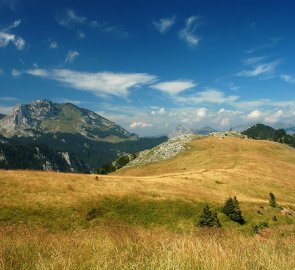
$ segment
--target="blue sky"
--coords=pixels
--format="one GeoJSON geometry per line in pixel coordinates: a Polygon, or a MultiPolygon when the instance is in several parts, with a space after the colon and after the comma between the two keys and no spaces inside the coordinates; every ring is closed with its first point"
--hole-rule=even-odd
{"type": "Polygon", "coordinates": [[[179,124],[195,128],[207,125],[220,129],[228,129],[239,125],[260,122],[275,126],[286,125],[295,125],[295,55],[294,15],[295,1],[258,1],[234,0],[182,1],[178,0],[160,1],[127,0],[73,1],[0,0],[0,112],[7,113],[17,103],[28,103],[37,99],[48,99],[58,102],[71,102],[81,107],[87,108],[121,125],[129,131],[148,136],[164,134],[179,124]]]}

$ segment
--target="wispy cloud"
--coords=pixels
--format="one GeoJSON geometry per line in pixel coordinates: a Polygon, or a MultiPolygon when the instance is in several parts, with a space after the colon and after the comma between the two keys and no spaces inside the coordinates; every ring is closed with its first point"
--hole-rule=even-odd
{"type": "Polygon", "coordinates": [[[0,0],[0,8],[7,6],[9,8],[13,11],[17,11],[20,5],[20,0],[0,0]]]}
{"type": "Polygon", "coordinates": [[[261,45],[255,46],[257,47],[252,47],[251,49],[245,50],[245,53],[250,54],[255,53],[255,52],[270,48],[276,45],[282,38],[278,37],[275,37],[268,40],[270,41],[261,45]]]}
{"type": "Polygon", "coordinates": [[[228,96],[226,95],[221,91],[217,89],[207,89],[204,91],[198,92],[197,94],[184,97],[180,96],[175,97],[175,100],[182,103],[189,104],[198,104],[211,103],[216,104],[229,103],[237,101],[239,98],[239,96],[232,95],[228,96]]]}
{"type": "Polygon", "coordinates": [[[0,97],[0,101],[11,102],[15,102],[19,101],[19,99],[14,97],[0,97]]]}
{"type": "Polygon", "coordinates": [[[11,74],[12,76],[16,78],[17,77],[19,77],[22,73],[22,72],[16,69],[12,69],[11,74]]]}
{"type": "Polygon", "coordinates": [[[85,33],[79,29],[82,25],[87,26],[92,28],[96,28],[100,31],[104,33],[111,33],[115,35],[120,38],[125,38],[129,36],[129,33],[120,27],[112,24],[113,23],[107,22],[99,22],[96,20],[92,20],[87,18],[87,17],[79,15],[72,9],[68,9],[63,13],[57,15],[56,19],[57,21],[60,25],[70,29],[75,30],[78,35],[81,39],[85,37],[85,33]]]}
{"type": "Polygon", "coordinates": [[[49,43],[49,48],[54,49],[56,49],[58,46],[57,42],[55,40],[51,40],[50,38],[49,43]]]}
{"type": "Polygon", "coordinates": [[[228,86],[230,90],[235,91],[239,90],[240,88],[241,87],[232,82],[229,82],[228,86]]]}
{"type": "Polygon", "coordinates": [[[80,39],[84,39],[86,35],[85,34],[83,31],[79,30],[78,29],[77,34],[80,39]]]}
{"type": "Polygon", "coordinates": [[[266,62],[262,63],[261,60],[265,59],[262,57],[256,57],[254,58],[249,58],[244,61],[245,64],[249,66],[249,69],[246,69],[238,73],[237,76],[248,77],[264,76],[268,76],[274,74],[275,70],[277,67],[281,62],[282,61],[278,59],[274,61],[270,62],[266,62]]]}
{"type": "Polygon", "coordinates": [[[176,18],[174,15],[173,17],[163,18],[160,19],[156,21],[153,21],[153,24],[159,32],[163,34],[167,32],[176,22],[176,18]]]}
{"type": "Polygon", "coordinates": [[[82,102],[80,100],[76,100],[65,98],[55,98],[54,101],[60,103],[71,103],[76,105],[80,105],[82,102]]]}
{"type": "Polygon", "coordinates": [[[180,80],[176,81],[170,81],[158,83],[151,86],[151,88],[156,89],[169,94],[171,95],[175,95],[188,89],[195,87],[197,84],[192,81],[188,80],[180,80]]]}
{"type": "Polygon", "coordinates": [[[0,47],[5,47],[9,45],[11,43],[19,50],[20,50],[24,49],[25,45],[25,41],[23,38],[12,33],[10,32],[15,28],[17,28],[21,23],[21,19],[14,21],[15,22],[6,28],[1,30],[0,31],[0,47]]]}
{"type": "Polygon", "coordinates": [[[284,74],[280,76],[281,79],[286,82],[291,84],[295,84],[295,77],[292,76],[287,74],[284,74]]]}
{"type": "Polygon", "coordinates": [[[266,59],[268,57],[264,56],[256,56],[254,57],[249,57],[243,60],[243,63],[246,65],[254,65],[266,59]]]}
{"type": "Polygon", "coordinates": [[[70,28],[77,24],[82,24],[86,23],[87,19],[87,17],[85,17],[77,15],[73,9],[67,9],[64,14],[59,14],[56,18],[56,19],[60,25],[65,27],[70,28]]]}
{"type": "Polygon", "coordinates": [[[186,19],[185,27],[179,32],[179,35],[180,39],[187,43],[190,47],[194,47],[198,45],[200,41],[200,37],[197,35],[195,33],[197,29],[200,25],[201,21],[200,17],[196,16],[192,16],[186,19]]]}
{"type": "Polygon", "coordinates": [[[0,113],[4,114],[8,114],[11,110],[12,112],[13,106],[6,106],[0,105],[0,113]]]}
{"type": "Polygon", "coordinates": [[[113,34],[119,38],[123,38],[122,39],[129,37],[130,33],[126,31],[120,27],[112,24],[108,22],[99,22],[95,20],[90,22],[90,26],[91,26],[98,29],[102,32],[105,33],[109,33],[113,34]]]}
{"type": "Polygon", "coordinates": [[[152,83],[156,80],[156,76],[151,75],[146,73],[123,73],[103,72],[93,73],[85,72],[81,72],[64,69],[55,69],[51,70],[39,69],[32,69],[26,71],[26,73],[34,76],[48,79],[60,82],[68,86],[78,90],[82,90],[91,92],[99,96],[112,95],[126,97],[130,89],[152,83]]]}
{"type": "Polygon", "coordinates": [[[65,57],[65,62],[67,63],[71,63],[75,61],[79,56],[80,55],[78,51],[76,51],[70,50],[67,54],[66,59],[65,57]]]}

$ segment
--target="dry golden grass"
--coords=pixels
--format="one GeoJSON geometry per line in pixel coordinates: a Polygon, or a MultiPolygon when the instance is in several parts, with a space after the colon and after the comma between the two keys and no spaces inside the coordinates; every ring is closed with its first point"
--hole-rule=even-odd
{"type": "Polygon", "coordinates": [[[283,215],[278,208],[274,209],[268,206],[269,191],[275,194],[280,205],[295,210],[295,150],[287,146],[267,141],[258,141],[229,138],[223,140],[213,137],[193,141],[189,150],[169,160],[136,168],[123,169],[111,175],[105,176],[29,171],[0,171],[0,269],[171,269],[295,269],[295,217],[283,215]],[[218,210],[224,228],[219,230],[200,230],[195,227],[194,213],[198,216],[198,211],[205,201],[218,210]],[[247,224],[242,226],[233,223],[220,213],[220,209],[227,196],[238,196],[247,224]],[[270,228],[255,237],[251,231],[251,225],[263,220],[269,221],[270,228]],[[89,212],[94,207],[102,217],[87,219],[89,212]],[[278,217],[278,221],[272,221],[273,214],[278,217]],[[165,211],[173,213],[165,217],[165,211]],[[258,215],[257,210],[264,213],[258,215]]]}
{"type": "Polygon", "coordinates": [[[281,270],[290,270],[295,269],[295,236],[293,228],[285,227],[276,231],[270,230],[261,235],[253,237],[245,236],[231,230],[202,230],[188,234],[177,234],[161,230],[146,230],[122,225],[105,226],[87,230],[80,230],[69,233],[50,233],[43,229],[37,228],[29,228],[22,226],[2,227],[0,237],[0,270],[10,270],[15,269],[22,270],[27,269],[34,270],[61,269],[70,270],[83,269],[87,270],[96,269],[157,269],[162,270],[175,269],[195,269],[218,270],[227,269],[254,270],[258,269],[281,270]]]}

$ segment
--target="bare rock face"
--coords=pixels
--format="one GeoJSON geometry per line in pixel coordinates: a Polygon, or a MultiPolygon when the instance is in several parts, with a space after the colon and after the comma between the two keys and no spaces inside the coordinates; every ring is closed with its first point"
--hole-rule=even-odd
{"type": "Polygon", "coordinates": [[[130,133],[118,125],[89,110],[83,109],[69,103],[62,104],[54,103],[48,100],[38,100],[28,104],[22,105],[20,104],[16,105],[10,113],[0,120],[0,133],[6,137],[21,136],[27,137],[32,136],[37,133],[57,133],[55,132],[66,133],[79,134],[89,139],[96,140],[114,142],[129,140],[136,140],[138,139],[136,135],[130,133]]]}
{"type": "Polygon", "coordinates": [[[47,100],[38,100],[26,105],[17,104],[9,114],[0,120],[0,132],[5,135],[9,137],[15,135],[29,135],[32,133],[28,130],[33,129],[38,130],[42,121],[47,118],[51,117],[57,114],[58,110],[52,102],[47,100]]]}

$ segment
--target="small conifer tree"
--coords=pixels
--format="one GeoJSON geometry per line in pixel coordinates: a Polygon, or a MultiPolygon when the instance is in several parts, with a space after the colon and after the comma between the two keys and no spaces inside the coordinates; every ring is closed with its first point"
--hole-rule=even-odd
{"type": "Polygon", "coordinates": [[[200,218],[198,224],[199,227],[221,227],[221,225],[218,218],[217,213],[213,211],[211,211],[208,204],[205,204],[205,205],[200,216],[200,218]]]}
{"type": "Polygon", "coordinates": [[[276,207],[277,206],[276,199],[275,195],[271,192],[269,194],[270,198],[269,203],[271,207],[276,207]]]}
{"type": "Polygon", "coordinates": [[[244,224],[245,223],[245,219],[243,218],[242,213],[239,206],[239,203],[236,197],[232,198],[233,197],[229,197],[226,201],[224,206],[223,209],[223,213],[227,215],[230,219],[240,224],[244,224]]]}

